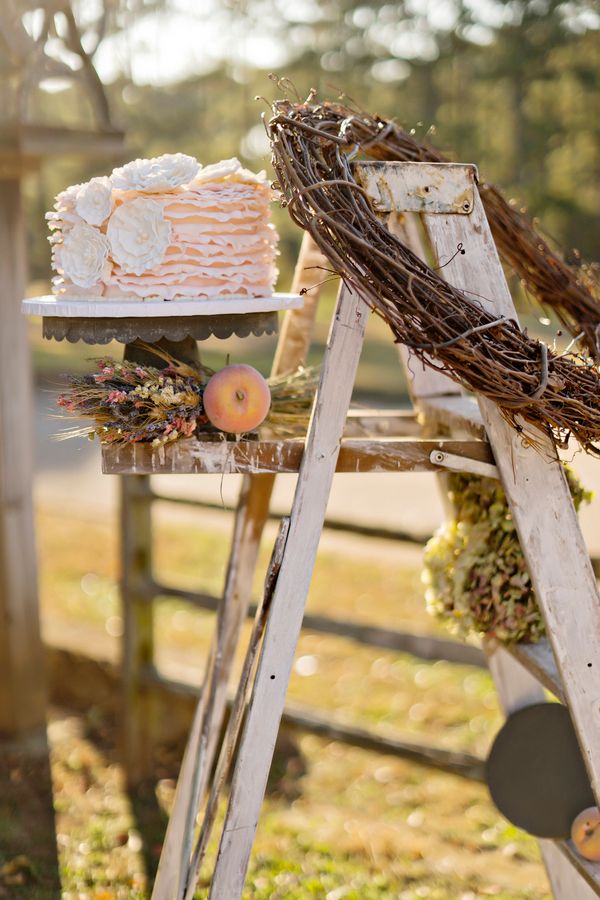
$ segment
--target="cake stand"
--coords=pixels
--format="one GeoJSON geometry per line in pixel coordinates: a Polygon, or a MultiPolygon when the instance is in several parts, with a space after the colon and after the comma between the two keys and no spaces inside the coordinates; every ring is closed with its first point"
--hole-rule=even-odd
{"type": "Polygon", "coordinates": [[[189,362],[198,361],[197,341],[205,340],[212,336],[222,339],[232,336],[243,337],[276,333],[278,329],[278,311],[299,308],[304,304],[300,295],[279,293],[268,297],[227,296],[208,300],[186,299],[167,301],[158,299],[112,300],[96,297],[62,299],[55,296],[42,296],[23,300],[22,307],[25,314],[43,317],[43,338],[102,345],[114,340],[125,345],[124,358],[160,367],[157,357],[140,347],[137,342],[156,345],[178,359],[189,362]]]}

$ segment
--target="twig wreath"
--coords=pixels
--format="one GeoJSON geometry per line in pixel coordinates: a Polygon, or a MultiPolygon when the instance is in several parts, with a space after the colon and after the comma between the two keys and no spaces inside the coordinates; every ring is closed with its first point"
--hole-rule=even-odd
{"type": "MultiPolygon", "coordinates": [[[[600,286],[596,267],[580,265],[574,270],[552,250],[527,213],[508,202],[496,186],[484,182],[479,184],[479,191],[498,251],[504,262],[518,275],[529,294],[543,306],[554,311],[559,319],[596,359],[600,360],[600,286]]],[[[366,158],[385,161],[450,162],[449,158],[429,144],[422,143],[394,122],[359,109],[337,103],[324,103],[320,109],[318,130],[343,138],[348,147],[358,148],[366,158]]],[[[290,84],[284,79],[279,85],[286,87],[290,84]]],[[[283,109],[276,103],[276,112],[283,109]]]]}
{"type": "MultiPolygon", "coordinates": [[[[380,159],[422,159],[441,162],[440,155],[402,142],[404,133],[392,123],[380,127],[382,121],[331,103],[317,104],[309,102],[276,101],[268,127],[278,184],[292,219],[310,234],[338,274],[350,287],[357,290],[390,327],[396,341],[404,344],[428,365],[427,356],[434,357],[435,364],[461,385],[496,402],[511,425],[522,432],[517,416],[539,429],[550,429],[557,444],[565,447],[572,434],[586,451],[600,457],[600,382],[593,359],[574,354],[553,354],[545,343],[530,339],[513,320],[493,318],[478,302],[446,282],[395,237],[373,211],[369,198],[353,176],[350,158],[362,151],[380,159]]],[[[512,221],[513,212],[496,192],[489,194],[505,213],[495,228],[496,235],[505,229],[504,246],[528,231],[512,221]]],[[[510,251],[541,291],[544,283],[535,257],[528,270],[527,253],[522,261],[518,249],[510,251]]],[[[600,321],[599,306],[590,293],[588,306],[590,337],[600,321]]],[[[566,321],[581,313],[581,304],[573,303],[568,313],[563,302],[560,313],[566,321]]],[[[548,282],[544,302],[551,306],[558,287],[548,282]]]]}

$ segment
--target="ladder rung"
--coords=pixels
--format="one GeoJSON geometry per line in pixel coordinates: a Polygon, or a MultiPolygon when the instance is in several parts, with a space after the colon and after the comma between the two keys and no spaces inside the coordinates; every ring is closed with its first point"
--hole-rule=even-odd
{"type": "Polygon", "coordinates": [[[507,648],[512,655],[532,674],[536,677],[541,684],[563,702],[565,699],[561,680],[551,647],[547,639],[543,639],[534,644],[516,644],[507,648]]]}
{"type": "Polygon", "coordinates": [[[371,409],[351,408],[348,413],[344,430],[344,437],[379,436],[422,436],[422,428],[415,410],[379,409],[371,409]]]}
{"type": "MultiPolygon", "coordinates": [[[[577,853],[571,841],[556,841],[555,844],[558,848],[596,894],[600,897],[600,862],[594,862],[587,860],[577,853]]],[[[575,900],[575,894],[572,899],[575,900]]]]}
{"type": "MultiPolygon", "coordinates": [[[[173,474],[298,473],[304,450],[304,440],[298,439],[239,441],[199,441],[190,439],[178,441],[164,447],[154,448],[150,444],[104,445],[102,449],[103,474],[173,474]]],[[[438,451],[464,458],[467,462],[472,460],[490,464],[494,463],[489,443],[478,440],[430,440],[419,438],[380,438],[344,438],[341,445],[336,471],[348,473],[407,472],[440,471],[440,467],[431,461],[431,453],[438,451]]]]}
{"type": "Polygon", "coordinates": [[[475,400],[469,396],[449,395],[419,397],[418,404],[420,409],[425,415],[428,429],[444,426],[455,436],[485,439],[486,435],[479,409],[475,400]]]}

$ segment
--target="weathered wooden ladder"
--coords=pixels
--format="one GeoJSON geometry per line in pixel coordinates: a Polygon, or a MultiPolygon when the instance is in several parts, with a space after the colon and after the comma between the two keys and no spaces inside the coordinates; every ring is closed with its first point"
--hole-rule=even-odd
{"type": "MultiPolygon", "coordinates": [[[[244,447],[237,450],[228,470],[245,471],[228,574],[205,680],[184,759],[153,896],[157,900],[192,900],[219,796],[231,764],[233,778],[209,895],[212,900],[240,900],[268,775],[334,472],[350,468],[340,462],[345,455],[356,471],[456,470],[499,475],[504,485],[551,641],[509,652],[500,646],[487,646],[490,666],[505,712],[545,700],[544,686],[569,706],[596,798],[600,798],[600,604],[595,579],[562,469],[549,436],[538,431],[535,450],[508,426],[495,404],[481,397],[475,402],[443,374],[402,353],[415,405],[422,415],[427,435],[439,423],[454,441],[423,442],[428,457],[405,453],[400,439],[374,437],[357,449],[355,441],[343,439],[369,308],[359,295],[342,286],[331,328],[290,516],[283,519],[220,754],[218,743],[226,711],[228,679],[249,602],[249,593],[276,472],[293,470],[293,463],[277,462],[258,451],[251,464],[243,464],[244,447]],[[204,805],[204,817],[197,835],[196,818],[204,805]]],[[[391,228],[422,257],[425,236],[446,280],[474,295],[496,316],[517,317],[479,197],[474,167],[466,165],[407,163],[358,163],[359,176],[391,228]],[[455,253],[461,243],[466,253],[455,253]]],[[[567,842],[539,841],[555,898],[585,900],[600,895],[600,865],[582,860],[567,842]]],[[[313,298],[302,310],[286,314],[273,371],[291,371],[305,358],[316,302],[313,298]]],[[[293,290],[315,279],[304,270],[321,259],[313,243],[305,236],[293,290]]]]}

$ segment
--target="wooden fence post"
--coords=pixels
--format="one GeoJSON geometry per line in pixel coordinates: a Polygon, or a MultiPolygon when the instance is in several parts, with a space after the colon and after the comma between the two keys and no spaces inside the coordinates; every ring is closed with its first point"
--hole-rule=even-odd
{"type": "Polygon", "coordinates": [[[122,671],[124,695],[122,737],[122,752],[127,778],[130,783],[142,781],[152,773],[152,715],[150,695],[146,674],[154,664],[153,604],[147,593],[147,585],[152,576],[152,544],[150,479],[148,475],[120,477],[121,499],[121,589],[124,626],[122,671]]]}
{"type": "Polygon", "coordinates": [[[32,402],[31,377],[26,336],[26,323],[20,308],[25,282],[25,238],[22,212],[20,178],[0,180],[0,357],[0,735],[15,739],[45,733],[45,698],[43,654],[39,623],[36,562],[31,488],[33,479],[32,402]]]}

